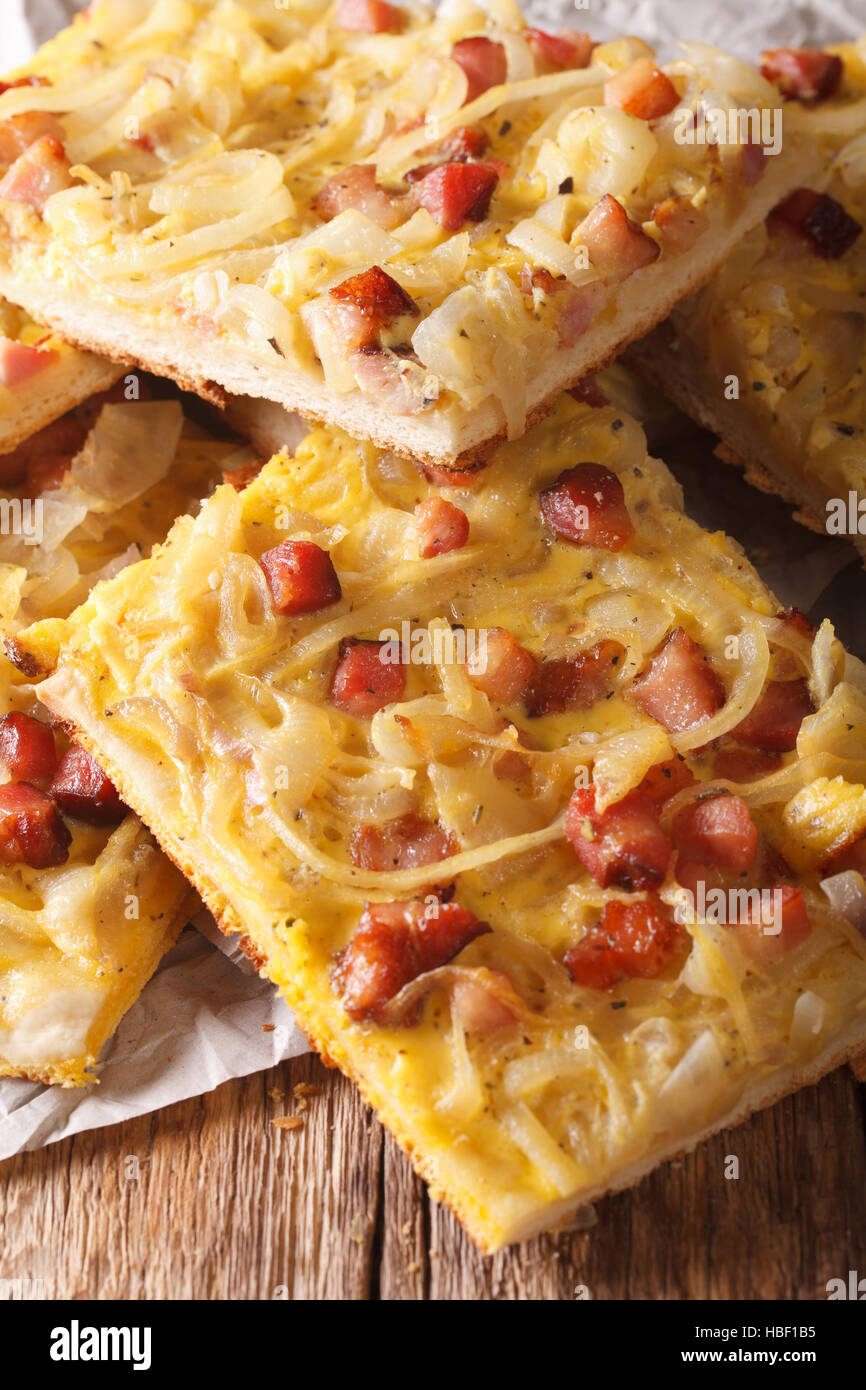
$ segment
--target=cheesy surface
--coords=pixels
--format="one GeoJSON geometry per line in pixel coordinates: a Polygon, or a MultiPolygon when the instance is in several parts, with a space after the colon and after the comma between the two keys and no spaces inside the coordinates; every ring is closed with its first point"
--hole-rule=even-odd
{"type": "MultiPolygon", "coordinates": [[[[71,836],[68,859],[58,867],[38,870],[23,863],[0,863],[0,1074],[78,1086],[95,1078],[99,1053],[188,918],[195,895],[132,812],[116,826],[94,826],[70,817],[66,823],[71,836]]],[[[121,401],[98,410],[92,431],[64,477],[33,500],[26,481],[0,494],[4,521],[0,544],[0,623],[10,635],[35,615],[69,612],[97,581],[145,552],[164,534],[178,511],[191,506],[219,474],[220,465],[237,459],[237,445],[218,442],[184,417],[179,401],[121,401]],[[9,523],[22,516],[30,522],[26,531],[9,523]]],[[[5,657],[0,658],[0,715],[18,711],[46,723],[50,717],[34,692],[5,657]]],[[[70,746],[66,734],[54,732],[58,757],[70,746]]]]}
{"type": "MultiPolygon", "coordinates": [[[[432,559],[419,558],[414,506],[435,492],[409,464],[334,432],[315,430],[291,458],[277,456],[242,494],[219,488],[195,517],[181,518],[155,555],[96,589],[73,617],[35,625],[19,640],[51,674],[39,688],[48,707],[77,728],[228,930],[242,931],[251,954],[283,990],[315,1045],[356,1080],[431,1184],[488,1249],[554,1224],[586,1198],[618,1183],[842,1054],[866,1022],[866,948],[861,936],[819,890],[820,865],[846,797],[865,795],[866,686],[825,624],[813,640],[792,629],[736,544],[684,518],[678,486],[662,464],[648,456],[638,424],[611,406],[592,409],[563,398],[553,418],[501,452],[471,489],[449,492],[470,520],[467,545],[432,559]],[[796,843],[799,878],[812,926],[807,939],[775,961],[755,964],[726,929],[687,910],[677,959],[663,973],[598,990],[574,983],[562,961],[612,902],[644,898],[593,882],[564,836],[564,815],[575,784],[588,776],[604,804],[614,804],[675,753],[683,754],[701,795],[712,787],[741,794],[767,845],[781,856],[796,843]],[[333,971],[367,904],[409,900],[453,879],[458,902],[491,925],[453,963],[405,987],[387,1021],[352,1021],[343,1005],[333,971]],[[608,691],[584,706],[529,718],[523,708],[495,705],[448,654],[445,636],[477,634],[503,626],[540,659],[577,655],[608,639],[624,649],[608,691]],[[726,692],[720,709],[697,726],[672,734],[629,700],[629,688],[649,656],[677,625],[702,644],[726,692]],[[603,464],[621,483],[636,535],[617,552],[555,540],[541,518],[538,492],[579,460],[603,464]],[[808,682],[815,710],[772,772],[737,782],[717,777],[714,760],[774,676],[797,674],[808,682]],[[342,711],[329,696],[339,644],[346,638],[378,639],[410,629],[405,693],[367,720],[342,711]],[[275,613],[259,558],[284,539],[310,540],[330,552],[343,598],[322,612],[289,619],[275,613]],[[413,868],[365,870],[351,853],[353,832],[414,811],[448,829],[455,848],[444,861],[413,868]],[[520,1000],[518,1026],[480,1036],[463,1027],[452,1002],[455,984],[483,966],[505,974],[520,1000]]],[[[683,891],[669,871],[659,893],[670,909],[683,905],[683,891]]]]}
{"type": "Polygon", "coordinates": [[[631,219],[637,239],[665,262],[700,253],[742,211],[762,174],[797,158],[798,137],[791,134],[784,154],[744,173],[750,136],[734,113],[773,116],[779,95],[753,68],[701,43],[683,44],[683,56],[657,71],[651,48],[633,37],[594,46],[583,67],[548,59],[511,0],[483,9],[467,0],[450,0],[434,12],[416,5],[399,8],[394,32],[360,33],[341,24],[339,7],[319,0],[226,0],[214,5],[184,0],[99,0],[79,22],[40,51],[29,71],[50,86],[16,88],[0,97],[0,122],[28,111],[56,114],[76,183],[48,199],[42,218],[6,202],[6,255],[22,288],[38,277],[98,305],[134,307],[146,340],[180,322],[195,329],[210,349],[236,348],[252,373],[262,362],[332,392],[376,403],[395,415],[433,414],[451,424],[492,399],[510,438],[520,434],[554,358],[592,324],[612,320],[648,271],[614,265],[585,246],[580,226],[604,195],[612,195],[631,219]],[[351,353],[325,313],[331,290],[375,266],[384,269],[415,305],[376,341],[376,355],[351,353]],[[419,171],[447,158],[449,170],[492,169],[498,178],[488,209],[468,212],[454,227],[432,200],[413,193],[419,171]],[[614,104],[605,84],[641,62],[672,88],[675,106],[648,120],[614,104]],[[478,41],[496,44],[504,71],[478,95],[455,55],[457,44],[478,41]],[[654,219],[658,205],[678,198],[702,234],[693,249],[668,241],[654,219]],[[710,112],[733,119],[732,139],[688,139],[683,132],[710,112]],[[355,198],[340,191],[360,167],[376,179],[355,198]],[[481,142],[479,157],[451,148],[467,129],[481,142]],[[316,202],[325,183],[339,186],[328,208],[316,202]]]}
{"type": "MultiPolygon", "coordinates": [[[[865,534],[857,512],[849,518],[849,491],[858,503],[866,494],[866,231],[840,255],[820,251],[772,221],[753,232],[704,290],[676,307],[667,324],[638,348],[642,361],[661,363],[660,381],[687,410],[706,401],[734,455],[749,455],[749,440],[738,432],[745,425],[764,446],[745,458],[748,464],[764,455],[782,490],[789,479],[788,499],[799,502],[811,526],[835,534],[865,534]],[[738,380],[738,396],[734,400],[727,385],[733,376],[738,380]],[[689,401],[688,382],[698,387],[689,401]],[[686,381],[686,396],[676,387],[686,381]]],[[[830,195],[861,228],[866,228],[866,41],[828,49],[843,59],[844,75],[837,95],[813,108],[796,110],[791,120],[814,133],[821,147],[824,168],[820,179],[808,181],[808,188],[830,195]]]]}

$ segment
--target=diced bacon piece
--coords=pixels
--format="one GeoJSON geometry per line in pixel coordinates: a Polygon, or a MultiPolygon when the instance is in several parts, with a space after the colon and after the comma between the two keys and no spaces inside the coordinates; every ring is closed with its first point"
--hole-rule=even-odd
{"type": "Polygon", "coordinates": [[[688,198],[675,196],[668,196],[654,206],[652,217],[660,231],[664,251],[669,254],[678,255],[688,251],[709,227],[709,219],[702,209],[696,208],[688,198]]]}
{"type": "Polygon", "coordinates": [[[785,98],[807,102],[814,102],[825,99],[835,93],[841,81],[843,66],[841,58],[821,51],[804,48],[782,48],[764,51],[761,56],[761,72],[765,79],[777,85],[785,98]]]}
{"type": "Polygon", "coordinates": [[[329,221],[347,209],[357,210],[384,229],[391,230],[403,220],[405,215],[403,201],[384,190],[376,183],[376,165],[349,165],[325,183],[313,201],[313,208],[325,221],[329,221]]]}
{"type": "Polygon", "coordinates": [[[71,464],[72,459],[82,446],[88,431],[79,419],[80,407],[75,411],[61,417],[25,440],[14,450],[0,457],[0,487],[16,487],[27,477],[28,496],[38,496],[42,490],[41,481],[47,471],[54,477],[62,467],[65,472],[71,464]]]}
{"type": "Polygon", "coordinates": [[[813,251],[824,259],[840,258],[857,240],[862,229],[861,224],[851,217],[838,201],[826,194],[819,194],[810,189],[800,188],[774,208],[768,219],[768,225],[772,231],[780,226],[794,231],[803,237],[813,251]]]}
{"type": "Polygon", "coordinates": [[[623,799],[599,813],[595,806],[595,788],[579,788],[573,793],[566,816],[565,832],[579,859],[594,880],[604,887],[616,886],[633,892],[651,888],[664,879],[674,846],[659,824],[660,804],[638,791],[632,791],[623,799]]]}
{"type": "Polygon", "coordinates": [[[49,112],[30,111],[21,113],[0,122],[0,164],[7,165],[11,164],[40,137],[48,136],[62,142],[64,131],[58,119],[49,112]]]}
{"type": "Polygon", "coordinates": [[[396,353],[369,342],[351,353],[349,358],[356,381],[361,390],[372,396],[392,414],[401,415],[415,414],[431,404],[431,398],[426,392],[424,374],[396,353]]]}
{"type": "Polygon", "coordinates": [[[61,758],[50,787],[50,794],[64,814],[92,825],[101,826],[118,823],[128,812],[116,788],[91,755],[81,746],[73,744],[61,758]]]}
{"type": "Polygon", "coordinates": [[[648,56],[637,59],[607,80],[604,85],[604,102],[606,106],[620,109],[631,115],[649,121],[661,118],[675,108],[679,101],[679,96],[672,82],[654,63],[648,56]]]}
{"type": "Polygon", "coordinates": [[[267,579],[275,611],[285,617],[315,612],[340,600],[342,591],[330,554],[313,542],[288,540],[262,554],[260,563],[267,579]]]}
{"type": "Polygon", "coordinates": [[[560,344],[565,347],[573,346],[592,323],[602,307],[605,297],[605,286],[599,281],[593,281],[580,286],[567,285],[561,299],[557,301],[556,331],[560,344]]]}
{"type": "Polygon", "coordinates": [[[376,344],[382,331],[404,316],[417,317],[420,311],[414,300],[398,283],[379,266],[373,266],[330,289],[328,307],[330,321],[348,350],[376,344]]]}
{"type": "Polygon", "coordinates": [[[751,748],[742,748],[734,745],[717,751],[713,759],[713,774],[715,778],[720,778],[736,782],[747,782],[760,779],[777,770],[780,764],[780,755],[751,748]]]}
{"type": "Polygon", "coordinates": [[[23,863],[36,870],[58,866],[67,861],[71,835],[58,814],[57,807],[48,794],[25,782],[0,785],[0,862],[11,864],[23,863]]]}
{"type": "Polygon", "coordinates": [[[403,25],[404,15],[400,8],[389,3],[385,0],[338,0],[336,11],[336,24],[342,28],[350,31],[368,34],[388,33],[399,33],[403,25]]]}
{"type": "Polygon", "coordinates": [[[594,408],[600,408],[609,404],[608,399],[599,386],[595,375],[588,375],[571,388],[568,393],[578,402],[594,408]]]}
{"type": "Polygon", "coordinates": [[[367,825],[357,828],[350,838],[350,856],[353,863],[367,870],[382,871],[411,869],[424,865],[439,862],[456,852],[457,846],[453,836],[439,825],[411,812],[379,825],[367,825]]]}
{"type": "Polygon", "coordinates": [[[497,704],[510,705],[520,699],[536,671],[537,665],[534,656],[517,642],[516,638],[504,628],[495,626],[487,629],[485,645],[478,644],[467,659],[466,672],[473,684],[497,704]]]}
{"type": "Polygon", "coordinates": [[[771,681],[750,713],[731,731],[734,738],[744,744],[770,752],[786,752],[794,749],[803,719],[814,711],[806,679],[785,681],[771,681]]]}
{"type": "Polygon", "coordinates": [[[673,825],[674,842],[681,856],[736,874],[748,872],[754,864],[758,840],[758,834],[747,805],[742,797],[725,793],[696,800],[677,813],[673,825]]]}
{"type": "Polygon", "coordinates": [[[766,171],[768,156],[762,144],[748,139],[743,143],[740,155],[743,180],[747,187],[752,187],[758,183],[766,171]]]}
{"type": "Polygon", "coordinates": [[[428,482],[438,487],[468,490],[476,486],[485,474],[485,467],[483,463],[466,470],[444,468],[417,461],[417,465],[428,482]]]}
{"type": "Polygon", "coordinates": [[[464,547],[469,537],[469,522],[465,512],[449,501],[440,497],[433,497],[416,504],[415,515],[420,555],[424,558],[431,558],[464,547]]]}
{"type": "Polygon", "coordinates": [[[465,104],[472,101],[491,87],[504,83],[507,75],[507,60],[504,45],[482,36],[461,39],[452,48],[451,57],[464,71],[468,80],[468,90],[465,104]]]}
{"type": "Polygon", "coordinates": [[[637,790],[643,794],[661,803],[695,783],[695,779],[685,759],[679,755],[673,758],[650,768],[641,781],[637,790]]]}
{"type": "Polygon", "coordinates": [[[660,254],[660,247],[639,225],[628,216],[621,203],[610,194],[604,194],[594,205],[575,231],[573,239],[575,245],[585,247],[593,267],[608,282],[619,282],[638,270],[654,262],[660,254]]]}
{"type": "Polygon", "coordinates": [[[564,963],[574,983],[588,988],[609,989],[622,979],[658,977],[674,959],[681,937],[681,928],[673,921],[659,900],[649,900],[632,903],[612,902],[606,904],[600,923],[589,931],[579,944],[566,953],[564,963]]]}
{"type": "Polygon", "coordinates": [[[523,1002],[514,989],[508,976],[503,972],[482,967],[478,967],[462,975],[454,981],[451,990],[453,1008],[461,1024],[468,1032],[477,1036],[485,1036],[514,1024],[523,1007],[523,1002]]]}
{"type": "Polygon", "coordinates": [[[347,1012],[354,1020],[375,1020],[382,1015],[387,1004],[405,985],[422,974],[449,962],[477,937],[490,931],[490,926],[456,903],[438,903],[429,908],[418,902],[367,904],[351,941],[338,959],[334,974],[334,983],[342,998],[347,1012]]]}
{"type": "Polygon", "coordinates": [[[498,181],[498,173],[489,163],[475,163],[452,162],[437,165],[412,185],[412,198],[422,207],[448,232],[458,232],[466,220],[481,221],[487,214],[492,195],[498,181]]]}
{"type": "Polygon", "coordinates": [[[49,726],[24,713],[15,711],[0,718],[0,764],[6,768],[11,781],[49,784],[54,775],[57,764],[54,736],[49,726]]]}
{"type": "Polygon", "coordinates": [[[387,705],[401,699],[405,691],[406,673],[403,663],[380,659],[387,643],[347,638],[340,642],[337,666],[332,681],[330,697],[336,707],[358,718],[368,718],[387,705]]]}
{"type": "Polygon", "coordinates": [[[17,158],[0,182],[0,199],[25,203],[41,215],[49,197],[72,186],[73,182],[69,172],[70,165],[61,141],[49,136],[43,136],[35,142],[17,158]]]}
{"type": "Polygon", "coordinates": [[[46,492],[61,485],[72,464],[72,458],[68,453],[48,453],[32,456],[27,463],[25,483],[26,495],[32,498],[40,497],[46,492]]]}
{"type": "Polygon", "coordinates": [[[23,383],[59,359],[59,354],[56,350],[26,345],[0,335],[0,384],[11,389],[23,383]]]}
{"type": "Polygon", "coordinates": [[[773,920],[769,922],[758,920],[740,922],[733,927],[739,942],[748,956],[763,964],[771,963],[802,944],[811,935],[811,924],[802,891],[786,883],[772,889],[773,920]]]}
{"type": "Polygon", "coordinates": [[[618,642],[605,640],[586,651],[570,657],[547,659],[539,666],[524,695],[524,705],[528,715],[533,718],[577,708],[588,708],[611,691],[611,676],[623,653],[623,648],[618,642]]]}
{"type": "Polygon", "coordinates": [[[555,276],[545,268],[532,268],[527,264],[521,269],[521,291],[527,295],[532,294],[534,290],[538,290],[545,295],[549,295],[557,293],[564,288],[567,282],[563,276],[555,276]]]}
{"type": "Polygon", "coordinates": [[[652,718],[658,721],[670,732],[679,733],[709,719],[723,704],[725,697],[724,687],[709,662],[705,651],[680,626],[671,632],[661,647],[652,657],[647,668],[634,680],[627,697],[652,718]]]}
{"type": "Polygon", "coordinates": [[[452,161],[463,162],[472,159],[481,159],[489,148],[490,138],[483,126],[476,124],[474,125],[461,127],[448,136],[436,148],[452,161]]]}
{"type": "Polygon", "coordinates": [[[528,28],[524,33],[524,37],[544,70],[582,69],[588,66],[594,45],[589,35],[581,31],[570,29],[563,29],[554,34],[535,28],[528,28]]]}
{"type": "Polygon", "coordinates": [[[543,518],[557,536],[576,543],[616,552],[631,540],[635,532],[626,505],[622,485],[617,475],[599,463],[586,462],[561,473],[554,483],[541,493],[540,503],[543,518]]]}

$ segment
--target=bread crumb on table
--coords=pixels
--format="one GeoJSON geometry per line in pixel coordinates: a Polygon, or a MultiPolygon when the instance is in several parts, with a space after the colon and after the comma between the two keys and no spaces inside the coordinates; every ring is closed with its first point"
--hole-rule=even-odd
{"type": "Polygon", "coordinates": [[[271,1121],[272,1125],[280,1129],[292,1131],[303,1127],[304,1122],[302,1117],[295,1115],[278,1117],[271,1121]]]}

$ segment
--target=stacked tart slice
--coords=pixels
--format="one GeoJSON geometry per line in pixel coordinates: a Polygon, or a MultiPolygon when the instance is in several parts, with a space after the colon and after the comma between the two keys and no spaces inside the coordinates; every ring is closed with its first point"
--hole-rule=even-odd
{"type": "Polygon", "coordinates": [[[627,415],[567,399],[522,441],[504,446],[471,486],[436,490],[409,464],[335,431],[315,430],[292,457],[276,456],[242,492],[222,486],[150,556],[97,588],[71,618],[40,622],[16,637],[17,658],[48,673],[38,692],[51,713],[102,766],[228,930],[285,993],[313,1044],[356,1081],[431,1184],[486,1250],[529,1235],[837,1064],[866,1042],[866,943],[855,924],[866,916],[866,681],[826,623],[816,632],[797,610],[782,611],[733,541],[705,533],[682,514],[678,487],[627,415]]]}

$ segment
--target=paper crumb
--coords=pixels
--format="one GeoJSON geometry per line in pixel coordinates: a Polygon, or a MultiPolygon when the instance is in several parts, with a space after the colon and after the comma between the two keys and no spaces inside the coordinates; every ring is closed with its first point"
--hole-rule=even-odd
{"type": "Polygon", "coordinates": [[[274,1118],[271,1122],[273,1126],[282,1130],[293,1131],[303,1127],[304,1121],[302,1117],[295,1115],[274,1118]]]}
{"type": "Polygon", "coordinates": [[[261,1032],[271,1032],[275,1031],[276,1024],[271,1023],[261,1024],[261,1032]]]}

